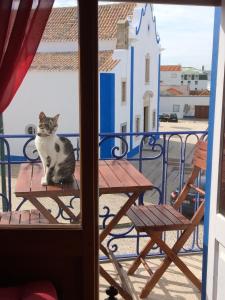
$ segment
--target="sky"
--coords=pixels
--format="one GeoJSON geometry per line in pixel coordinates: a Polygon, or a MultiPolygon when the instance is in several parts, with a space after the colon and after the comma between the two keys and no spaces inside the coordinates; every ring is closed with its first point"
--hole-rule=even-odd
{"type": "MultiPolygon", "coordinates": [[[[169,5],[158,5],[154,4],[154,14],[156,18],[156,23],[157,31],[160,37],[160,43],[162,48],[161,59],[161,64],[180,64],[185,67],[190,66],[200,68],[204,65],[207,70],[211,69],[212,43],[213,35],[213,31],[214,7],[187,6],[169,5]]],[[[76,4],[76,0],[55,0],[54,6],[73,6],[76,4]]]]}

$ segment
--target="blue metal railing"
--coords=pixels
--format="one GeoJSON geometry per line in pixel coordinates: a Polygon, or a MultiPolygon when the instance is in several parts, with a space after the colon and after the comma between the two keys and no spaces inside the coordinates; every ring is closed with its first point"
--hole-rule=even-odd
{"type": "MultiPolygon", "coordinates": [[[[137,133],[108,133],[99,135],[99,143],[100,153],[104,159],[128,159],[141,172],[152,181],[155,187],[153,191],[144,193],[138,200],[139,204],[150,203],[169,203],[172,201],[171,194],[179,192],[185,183],[186,177],[190,173],[192,156],[194,145],[199,139],[207,139],[207,131],[175,131],[177,132],[137,133]],[[133,138],[134,149],[129,149],[127,136],[133,138]]],[[[0,164],[5,164],[7,172],[7,194],[0,193],[4,206],[7,210],[16,209],[22,209],[26,202],[26,199],[22,199],[18,206],[12,204],[12,166],[20,164],[28,161],[35,162],[39,161],[38,155],[34,145],[34,136],[28,135],[0,135],[0,140],[5,144],[5,160],[0,162],[0,164]]],[[[124,218],[117,228],[111,232],[106,241],[107,246],[113,251],[117,257],[124,258],[134,257],[139,254],[146,235],[137,233],[128,219],[124,218]]],[[[107,204],[103,203],[101,207],[99,216],[100,230],[105,227],[111,218],[125,195],[118,195],[113,201],[107,200],[107,204]]],[[[202,250],[202,225],[200,224],[182,250],[182,252],[198,252],[202,250]]],[[[199,194],[193,194],[193,203],[185,202],[183,208],[184,215],[188,211],[197,209],[199,201],[199,194]]],[[[64,134],[60,136],[66,136],[72,140],[76,156],[79,160],[79,134],[64,134]]],[[[164,234],[164,240],[168,243],[175,242],[181,233],[176,232],[164,234]]],[[[59,209],[55,216],[66,222],[70,221],[59,209]]],[[[73,197],[68,200],[68,207],[73,208],[78,199],[73,197]]],[[[162,255],[159,249],[154,248],[151,255],[162,255]]],[[[204,174],[199,179],[197,184],[200,184],[204,174]]],[[[100,198],[100,203],[104,202],[100,198]]]]}

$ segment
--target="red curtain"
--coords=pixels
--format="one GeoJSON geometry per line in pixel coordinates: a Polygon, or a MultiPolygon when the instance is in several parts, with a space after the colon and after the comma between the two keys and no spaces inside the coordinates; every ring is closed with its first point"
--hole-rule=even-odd
{"type": "Polygon", "coordinates": [[[24,78],[31,64],[38,47],[54,2],[54,0],[0,0],[0,113],[2,113],[8,106],[12,100],[24,78]]]}

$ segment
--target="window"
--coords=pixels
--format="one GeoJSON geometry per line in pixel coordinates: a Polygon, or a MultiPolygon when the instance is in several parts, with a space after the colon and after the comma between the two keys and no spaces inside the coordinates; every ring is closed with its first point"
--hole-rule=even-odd
{"type": "Polygon", "coordinates": [[[140,132],[140,116],[137,116],[135,120],[135,132],[138,133],[140,132]]]}
{"type": "Polygon", "coordinates": [[[179,112],[180,110],[180,105],[178,105],[174,104],[173,107],[173,112],[179,112]]]}
{"type": "Polygon", "coordinates": [[[124,80],[123,82],[122,80],[121,91],[122,89],[121,94],[122,94],[121,97],[123,103],[126,102],[126,81],[124,80]]]}
{"type": "Polygon", "coordinates": [[[187,80],[187,75],[184,75],[184,80],[187,80]]]}
{"type": "Polygon", "coordinates": [[[183,79],[181,82],[181,85],[183,85],[183,79]]]}
{"type": "Polygon", "coordinates": [[[154,109],[153,113],[152,124],[152,129],[155,129],[156,127],[156,112],[154,109]]]}
{"type": "Polygon", "coordinates": [[[191,83],[191,81],[188,81],[188,85],[192,84],[191,83]]]}
{"type": "Polygon", "coordinates": [[[25,134],[29,134],[34,135],[36,134],[37,130],[36,126],[32,124],[30,124],[26,126],[25,129],[25,134]]]}
{"type": "Polygon", "coordinates": [[[196,76],[192,75],[191,79],[194,80],[194,77],[196,76]]]}
{"type": "Polygon", "coordinates": [[[195,85],[198,85],[198,81],[195,81],[195,85]]]}
{"type": "Polygon", "coordinates": [[[181,79],[184,79],[184,75],[181,75],[181,79]]]}
{"type": "MultiPolygon", "coordinates": [[[[120,146],[121,152],[122,155],[126,150],[126,145],[124,141],[122,140],[127,140],[127,136],[123,136],[121,142],[120,146]]],[[[127,123],[123,123],[122,125],[121,123],[121,133],[126,133],[127,131],[127,123]]]]}
{"type": "Polygon", "coordinates": [[[148,55],[145,59],[145,83],[149,83],[150,79],[150,59],[148,55]]]}
{"type": "Polygon", "coordinates": [[[195,79],[198,80],[199,78],[199,76],[197,75],[195,75],[195,79]]]}
{"type": "Polygon", "coordinates": [[[207,74],[200,74],[199,76],[199,80],[207,80],[208,78],[207,79],[207,74]]]}

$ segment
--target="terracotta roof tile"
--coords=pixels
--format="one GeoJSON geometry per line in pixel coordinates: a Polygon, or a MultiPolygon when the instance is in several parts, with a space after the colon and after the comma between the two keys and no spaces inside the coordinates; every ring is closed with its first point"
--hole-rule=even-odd
{"type": "MultiPolygon", "coordinates": [[[[46,26],[42,39],[42,41],[52,42],[57,41],[74,41],[78,39],[78,11],[77,7],[67,7],[65,8],[53,8],[46,26]]],[[[117,22],[122,19],[127,19],[128,16],[132,16],[133,10],[136,5],[135,3],[118,3],[120,4],[100,5],[99,8],[99,39],[112,39],[116,37],[117,22]]]]}
{"type": "Polygon", "coordinates": [[[182,69],[181,65],[164,65],[160,66],[160,71],[182,71],[182,69]]]}
{"type": "MultiPolygon", "coordinates": [[[[33,70],[57,71],[70,70],[77,70],[79,67],[79,56],[78,52],[74,52],[74,53],[69,52],[67,53],[37,53],[33,61],[30,69],[33,70]]],[[[104,72],[111,71],[119,62],[119,60],[114,60],[112,57],[113,51],[99,51],[99,71],[106,71],[104,72]]]]}

